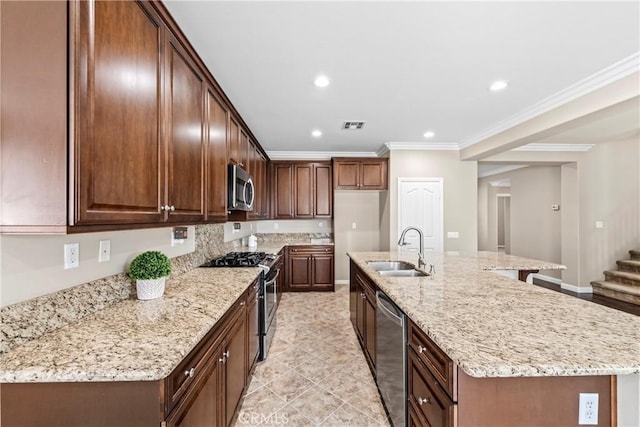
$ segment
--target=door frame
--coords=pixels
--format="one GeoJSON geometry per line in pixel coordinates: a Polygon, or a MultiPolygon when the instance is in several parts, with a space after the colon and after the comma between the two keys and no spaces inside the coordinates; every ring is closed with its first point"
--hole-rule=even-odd
{"type": "Polygon", "coordinates": [[[397,190],[398,194],[397,201],[398,199],[396,216],[397,228],[397,237],[399,238],[402,232],[402,227],[400,218],[400,214],[402,205],[402,199],[401,184],[404,182],[434,182],[439,184],[440,192],[440,202],[439,206],[440,214],[440,231],[441,229],[440,238],[440,247],[442,252],[444,252],[444,181],[444,177],[398,177],[397,186],[397,190]]]}

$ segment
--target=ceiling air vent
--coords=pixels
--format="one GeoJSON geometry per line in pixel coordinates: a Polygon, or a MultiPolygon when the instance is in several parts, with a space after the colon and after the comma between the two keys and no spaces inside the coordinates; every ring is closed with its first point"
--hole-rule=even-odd
{"type": "Polygon", "coordinates": [[[345,130],[359,130],[363,128],[366,122],[362,121],[345,121],[344,123],[343,121],[342,129],[345,130]]]}

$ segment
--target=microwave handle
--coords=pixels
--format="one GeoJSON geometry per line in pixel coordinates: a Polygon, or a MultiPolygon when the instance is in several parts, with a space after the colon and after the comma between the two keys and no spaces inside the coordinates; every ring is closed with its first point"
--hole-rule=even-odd
{"type": "Polygon", "coordinates": [[[251,177],[245,183],[243,189],[243,198],[249,209],[251,209],[253,206],[255,196],[254,187],[251,177]],[[251,191],[251,199],[250,201],[248,200],[247,191],[250,187],[251,191]]]}
{"type": "Polygon", "coordinates": [[[237,174],[236,168],[232,165],[230,165],[229,168],[230,173],[228,186],[229,194],[228,201],[231,208],[236,208],[238,203],[237,204],[236,184],[237,174]]]}

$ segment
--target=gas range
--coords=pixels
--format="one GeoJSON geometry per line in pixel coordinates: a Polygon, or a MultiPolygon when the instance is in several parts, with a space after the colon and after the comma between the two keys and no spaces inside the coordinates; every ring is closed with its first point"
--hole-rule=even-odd
{"type": "Polygon", "coordinates": [[[265,267],[271,267],[273,263],[276,259],[276,255],[270,254],[263,252],[231,252],[226,255],[215,258],[200,267],[258,267],[256,266],[265,267]]]}

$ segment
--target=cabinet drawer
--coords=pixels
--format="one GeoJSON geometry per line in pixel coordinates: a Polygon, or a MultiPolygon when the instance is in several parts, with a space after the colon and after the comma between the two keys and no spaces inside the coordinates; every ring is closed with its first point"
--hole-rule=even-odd
{"type": "Polygon", "coordinates": [[[430,427],[452,427],[456,425],[455,420],[457,407],[440,387],[438,382],[420,360],[416,354],[410,351],[408,371],[409,381],[408,399],[410,404],[416,412],[424,417],[430,427]]]}
{"type": "Polygon", "coordinates": [[[410,346],[415,352],[437,380],[453,401],[457,401],[457,370],[452,360],[421,330],[412,322],[409,322],[408,335],[408,341],[410,346]]]}
{"type": "Polygon", "coordinates": [[[288,250],[290,253],[319,254],[333,254],[334,250],[333,246],[308,246],[300,245],[298,246],[290,246],[288,250]]]}

